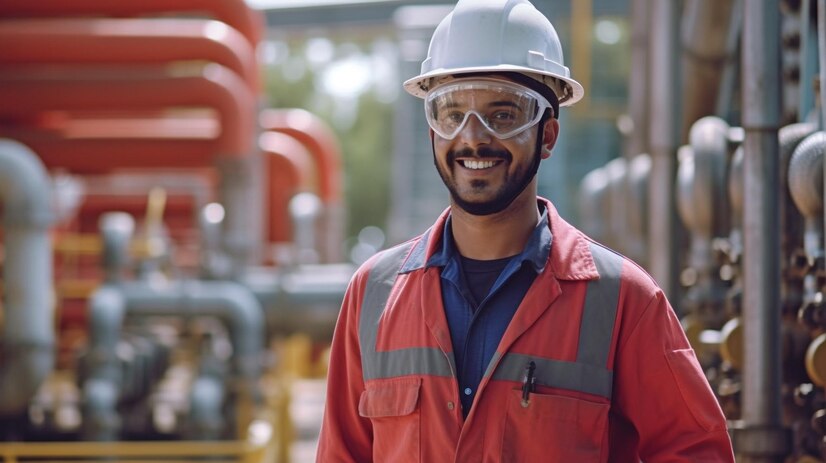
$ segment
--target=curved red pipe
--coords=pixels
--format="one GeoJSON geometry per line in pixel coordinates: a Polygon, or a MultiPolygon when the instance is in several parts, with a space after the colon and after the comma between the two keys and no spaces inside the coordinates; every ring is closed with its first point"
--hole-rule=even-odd
{"type": "MultiPolygon", "coordinates": [[[[152,73],[113,77],[108,75],[95,79],[76,79],[35,73],[17,72],[11,77],[0,77],[0,117],[30,117],[45,111],[153,110],[180,107],[209,107],[218,113],[221,123],[221,132],[214,145],[216,154],[235,156],[245,156],[250,154],[255,131],[254,116],[256,109],[255,99],[246,84],[233,72],[217,64],[209,64],[192,76],[171,76],[152,73]]],[[[118,158],[110,156],[100,160],[118,164],[118,158]]]]}
{"type": "Polygon", "coordinates": [[[262,40],[264,29],[264,20],[261,12],[249,8],[243,0],[2,0],[0,4],[0,18],[80,16],[96,16],[129,17],[185,13],[194,16],[206,15],[229,25],[240,32],[255,47],[262,40]]]}
{"type": "Polygon", "coordinates": [[[261,111],[259,115],[259,123],[262,129],[268,131],[275,131],[287,134],[300,141],[308,150],[315,160],[318,170],[318,189],[321,200],[326,203],[340,203],[342,196],[342,165],[340,148],[334,133],[319,117],[303,109],[269,109],[261,111]]]}
{"type": "Polygon", "coordinates": [[[258,145],[260,150],[265,156],[269,177],[268,185],[269,221],[267,233],[270,242],[287,242],[292,241],[292,224],[289,211],[289,202],[296,193],[310,189],[313,181],[314,173],[313,159],[308,151],[301,142],[286,134],[275,132],[265,132],[258,137],[258,145]]]}
{"type": "Polygon", "coordinates": [[[254,49],[239,32],[226,24],[218,21],[194,19],[108,19],[63,18],[59,19],[20,19],[12,21],[0,21],[0,66],[27,64],[139,64],[202,60],[218,63],[236,72],[246,81],[254,92],[259,92],[258,65],[254,49]]]}

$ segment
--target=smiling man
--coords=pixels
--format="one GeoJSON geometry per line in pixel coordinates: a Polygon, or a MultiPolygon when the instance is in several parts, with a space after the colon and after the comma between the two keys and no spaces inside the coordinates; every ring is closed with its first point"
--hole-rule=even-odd
{"type": "Polygon", "coordinates": [[[421,75],[405,82],[406,91],[423,99],[436,169],[450,192],[451,204],[431,228],[417,238],[372,257],[354,276],[346,295],[333,340],[328,381],[328,394],[318,453],[318,462],[697,462],[734,462],[722,413],[669,304],[656,282],[634,263],[591,240],[561,218],[550,201],[537,197],[536,174],[541,160],[549,158],[559,133],[558,110],[581,99],[584,91],[564,67],[560,42],[550,22],[526,0],[461,0],[434,33],[421,75]]]}

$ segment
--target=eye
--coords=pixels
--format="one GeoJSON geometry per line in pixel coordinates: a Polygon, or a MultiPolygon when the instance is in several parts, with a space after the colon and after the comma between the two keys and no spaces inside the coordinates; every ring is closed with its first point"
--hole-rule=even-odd
{"type": "Polygon", "coordinates": [[[489,120],[492,125],[502,128],[512,126],[516,121],[518,117],[514,111],[510,110],[498,110],[493,113],[489,116],[489,120]]]}
{"type": "Polygon", "coordinates": [[[453,110],[455,111],[450,111],[445,114],[440,118],[445,121],[454,124],[458,124],[462,122],[464,118],[464,112],[453,110]]]}

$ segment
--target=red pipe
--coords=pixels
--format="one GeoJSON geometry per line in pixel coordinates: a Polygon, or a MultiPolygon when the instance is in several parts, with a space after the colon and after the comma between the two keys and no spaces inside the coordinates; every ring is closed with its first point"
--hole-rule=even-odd
{"type": "Polygon", "coordinates": [[[258,143],[260,151],[265,155],[269,174],[268,191],[269,224],[267,234],[270,242],[287,242],[292,241],[292,225],[289,210],[289,201],[296,193],[309,190],[313,182],[314,172],[313,160],[310,154],[301,142],[286,134],[275,132],[266,132],[259,136],[258,143]]]}
{"type": "Polygon", "coordinates": [[[264,20],[261,12],[249,8],[243,0],[1,0],[0,5],[0,18],[87,16],[132,17],[154,15],[178,15],[185,13],[194,16],[206,15],[229,25],[240,32],[255,47],[262,40],[264,29],[264,20]]]}
{"type": "Polygon", "coordinates": [[[0,66],[10,66],[12,71],[17,70],[13,66],[24,64],[149,64],[199,60],[216,62],[236,72],[246,81],[254,92],[259,92],[258,65],[254,49],[238,31],[218,21],[191,19],[77,19],[20,19],[12,21],[0,21],[0,66]]]}
{"type": "Polygon", "coordinates": [[[290,109],[280,110],[271,109],[262,111],[259,115],[259,123],[263,130],[281,132],[289,135],[300,141],[308,150],[315,160],[318,170],[318,189],[321,200],[326,203],[340,203],[342,196],[341,153],[340,148],[334,133],[319,117],[303,109],[290,109]]]}
{"type": "MultiPolygon", "coordinates": [[[[135,72],[127,76],[104,76],[94,79],[75,79],[29,72],[17,72],[12,76],[0,76],[0,117],[13,118],[32,117],[45,111],[58,111],[153,110],[180,107],[209,107],[217,112],[221,121],[221,132],[213,149],[220,155],[245,156],[250,153],[255,131],[254,116],[256,109],[255,99],[246,84],[233,72],[217,64],[205,65],[195,76],[174,76],[135,72]]],[[[118,164],[118,159],[108,156],[113,165],[118,164]]]]}

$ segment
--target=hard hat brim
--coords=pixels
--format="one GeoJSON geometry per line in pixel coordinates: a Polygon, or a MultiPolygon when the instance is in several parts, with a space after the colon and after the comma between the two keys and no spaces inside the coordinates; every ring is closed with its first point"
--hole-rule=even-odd
{"type": "Polygon", "coordinates": [[[533,78],[547,85],[554,90],[558,97],[560,106],[570,106],[582,99],[584,95],[584,89],[577,81],[555,73],[538,71],[534,69],[521,66],[509,65],[496,65],[494,66],[480,66],[450,69],[438,69],[412,78],[404,82],[403,87],[410,94],[418,98],[424,98],[429,90],[436,86],[432,84],[432,80],[440,77],[453,76],[460,76],[461,74],[478,73],[517,72],[533,78]],[[548,85],[548,80],[562,82],[568,89],[567,95],[560,94],[553,85],[548,85]]]}

